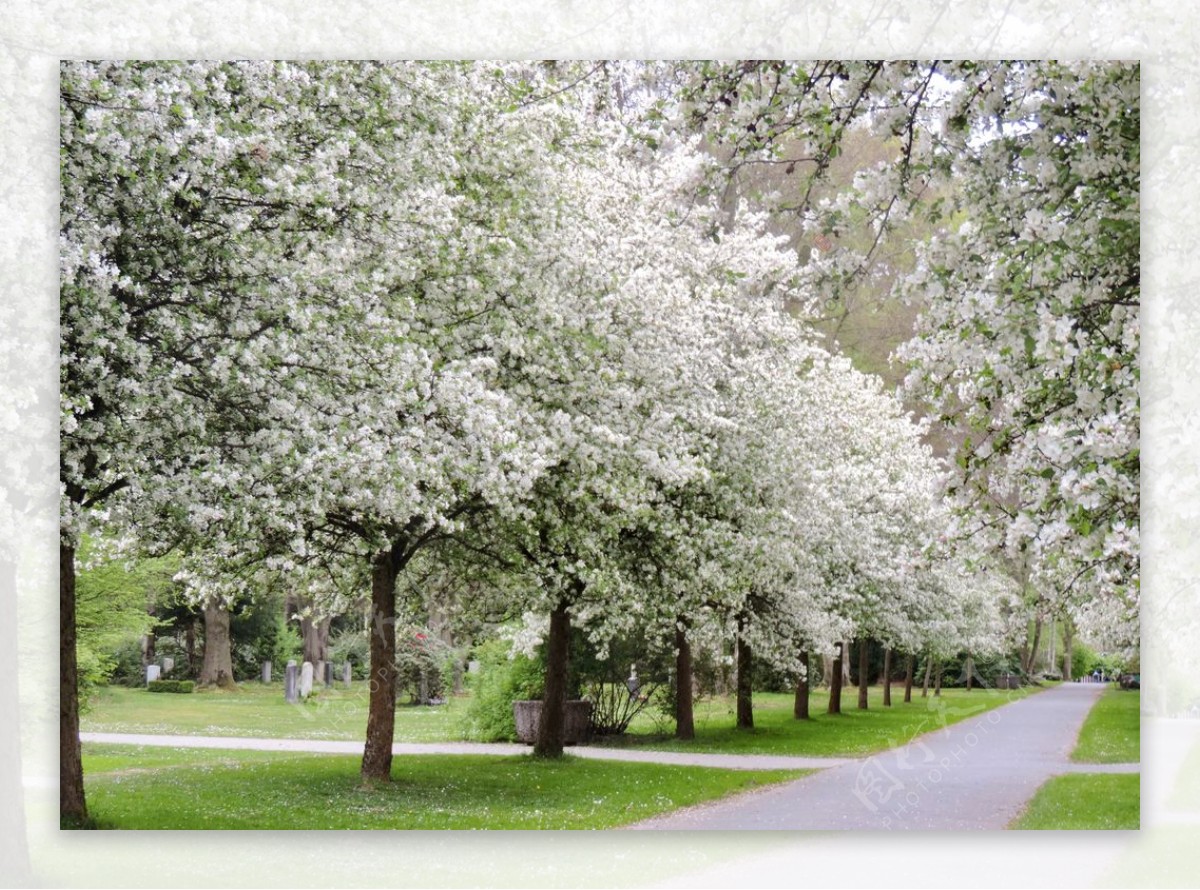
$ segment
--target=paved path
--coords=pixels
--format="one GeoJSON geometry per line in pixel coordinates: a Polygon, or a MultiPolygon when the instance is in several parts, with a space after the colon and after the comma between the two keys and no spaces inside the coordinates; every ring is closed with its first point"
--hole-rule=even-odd
{"type": "MultiPolygon", "coordinates": [[[[1017,816],[1042,783],[1058,773],[1084,771],[1067,760],[1087,713],[1107,686],[1071,683],[1041,692],[921,737],[907,745],[783,785],[723,801],[700,805],[636,824],[631,829],[708,830],[752,829],[796,830],[903,829],[920,830],[1001,829],[1017,816]]],[[[1119,765],[1119,771],[1136,770],[1137,765],[1119,765]]],[[[1113,770],[1085,767],[1088,772],[1113,770]]]]}
{"type": "MultiPolygon", "coordinates": [[[[834,767],[857,762],[849,758],[808,757],[799,756],[715,754],[651,751],[582,746],[567,748],[569,754],[587,759],[644,762],[754,770],[765,769],[818,769],[834,767]]],[[[362,741],[282,739],[177,735],[82,732],[80,736],[83,742],[121,744],[162,747],[351,754],[362,754],[362,741]]],[[[450,743],[397,743],[392,746],[395,755],[435,754],[458,755],[467,754],[505,756],[529,754],[531,746],[517,744],[454,742],[450,743]]]]}

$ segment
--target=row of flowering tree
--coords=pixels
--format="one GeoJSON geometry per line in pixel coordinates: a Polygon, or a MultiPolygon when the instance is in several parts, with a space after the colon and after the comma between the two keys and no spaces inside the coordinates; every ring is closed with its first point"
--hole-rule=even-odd
{"type": "MultiPolygon", "coordinates": [[[[925,432],[877,382],[826,349],[804,317],[817,289],[762,216],[711,186],[720,167],[681,130],[661,131],[663,90],[710,88],[715,70],[696,66],[698,84],[654,70],[518,63],[65,63],[62,69],[62,815],[85,817],[74,672],[74,561],[80,533],[95,526],[118,530],[145,550],[186,552],[186,578],[217,620],[232,590],[272,578],[328,611],[354,592],[370,589],[371,691],[362,773],[369,781],[389,778],[395,709],[397,584],[420,565],[475,583],[506,612],[541,616],[549,662],[537,752],[561,754],[569,635],[573,622],[600,644],[633,627],[658,633],[677,654],[679,735],[691,735],[689,653],[694,641],[732,634],[744,686],[752,652],[803,679],[807,660],[849,637],[875,637],[902,651],[941,650],[955,633],[982,649],[1004,632],[986,619],[1009,589],[974,571],[987,560],[954,545],[940,464],[923,440],[925,432]]],[[[745,685],[738,719],[752,719],[745,685]]]]}

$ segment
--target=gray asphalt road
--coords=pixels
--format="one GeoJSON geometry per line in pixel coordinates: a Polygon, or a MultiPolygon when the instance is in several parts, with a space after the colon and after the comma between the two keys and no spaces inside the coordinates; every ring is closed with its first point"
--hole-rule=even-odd
{"type": "Polygon", "coordinates": [[[1042,692],[922,736],[908,744],[856,762],[829,769],[797,781],[728,800],[694,807],[630,826],[635,830],[799,830],[929,830],[1002,829],[1017,815],[1042,783],[1056,774],[1077,770],[1067,761],[1085,717],[1106,686],[1072,683],[1042,692]]]}

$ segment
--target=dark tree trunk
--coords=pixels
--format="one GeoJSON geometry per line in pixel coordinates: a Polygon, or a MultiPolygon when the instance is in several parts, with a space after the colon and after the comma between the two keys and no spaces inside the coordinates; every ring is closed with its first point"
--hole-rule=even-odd
{"type": "Polygon", "coordinates": [[[883,705],[888,707],[892,706],[890,689],[891,685],[891,659],[892,653],[890,648],[885,648],[884,653],[883,678],[883,705]]]}
{"type": "Polygon", "coordinates": [[[1040,615],[1035,617],[1033,638],[1025,652],[1022,661],[1022,669],[1025,674],[1029,674],[1033,673],[1037,660],[1044,619],[1040,615]]]}
{"type": "Polygon", "coordinates": [[[966,678],[966,689],[968,693],[973,689],[973,665],[971,656],[968,654],[965,660],[966,678]]]}
{"type": "Polygon", "coordinates": [[[753,728],[752,691],[752,652],[750,644],[746,641],[743,633],[744,627],[740,621],[736,642],[736,653],[737,675],[736,704],[737,728],[753,728]]]}
{"type": "Polygon", "coordinates": [[[934,694],[935,696],[940,696],[942,686],[943,666],[939,661],[936,670],[936,682],[934,694]]]}
{"type": "Polygon", "coordinates": [[[394,734],[396,689],[395,592],[397,569],[392,551],[386,550],[376,555],[372,564],[369,706],[364,753],[360,772],[364,781],[389,782],[394,734]]]}
{"type": "Polygon", "coordinates": [[[921,694],[923,698],[927,697],[930,684],[933,659],[931,654],[927,654],[926,658],[923,685],[921,694]]]}
{"type": "Polygon", "coordinates": [[[190,618],[186,626],[185,633],[185,650],[188,667],[188,675],[193,678],[199,676],[200,664],[200,660],[196,650],[195,629],[196,622],[194,618],[190,618]]]}
{"type": "Polygon", "coordinates": [[[833,660],[830,678],[830,691],[827,714],[841,714],[841,699],[845,642],[839,641],[837,645],[837,653],[833,660]]]}
{"type": "Polygon", "coordinates": [[[230,613],[220,602],[214,601],[204,605],[204,657],[199,679],[200,685],[214,685],[228,688],[234,685],[232,664],[231,635],[230,631],[231,619],[230,613]]]}
{"type": "Polygon", "coordinates": [[[1062,677],[1064,682],[1071,682],[1073,678],[1073,647],[1074,627],[1070,617],[1066,617],[1063,622],[1064,634],[1064,644],[1062,677]]]}
{"type": "Polygon", "coordinates": [[[859,644],[858,667],[858,709],[863,710],[868,709],[868,677],[869,661],[868,640],[864,637],[859,644]]]}
{"type": "Polygon", "coordinates": [[[557,758],[563,755],[565,728],[565,708],[569,662],[569,647],[570,619],[565,599],[551,613],[549,631],[546,643],[547,661],[543,700],[533,752],[534,756],[545,758],[557,758]]]}
{"type": "Polygon", "coordinates": [[[676,662],[676,699],[675,706],[676,728],[675,736],[682,740],[692,740],[695,736],[694,722],[693,673],[692,655],[689,641],[687,637],[687,624],[681,618],[676,627],[675,642],[677,651],[676,662]]]}
{"type": "Polygon", "coordinates": [[[60,721],[60,818],[64,824],[77,825],[87,820],[79,732],[79,712],[76,640],[76,601],[75,550],[73,545],[60,542],[60,684],[59,699],[60,721]]]}
{"type": "Polygon", "coordinates": [[[797,684],[794,705],[794,718],[798,720],[810,720],[809,703],[810,677],[809,673],[810,659],[808,651],[804,651],[800,655],[801,664],[804,670],[804,676],[797,684]]]}
{"type": "Polygon", "coordinates": [[[914,654],[908,654],[906,662],[906,668],[904,692],[904,703],[911,703],[914,676],[915,660],[914,654]]]}
{"type": "Polygon", "coordinates": [[[310,617],[302,617],[300,624],[303,646],[303,660],[312,663],[315,668],[318,663],[328,661],[328,640],[330,628],[330,618],[326,617],[315,621],[310,617]]]}

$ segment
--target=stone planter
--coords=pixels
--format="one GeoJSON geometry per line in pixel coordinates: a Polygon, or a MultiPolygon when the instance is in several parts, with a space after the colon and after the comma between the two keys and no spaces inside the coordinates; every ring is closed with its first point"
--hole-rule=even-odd
{"type": "MultiPolygon", "coordinates": [[[[584,743],[588,741],[592,702],[585,700],[569,700],[565,702],[564,719],[564,745],[574,745],[584,743]]],[[[535,744],[538,725],[543,702],[539,700],[513,701],[513,710],[518,740],[527,744],[535,744]]]]}
{"type": "Polygon", "coordinates": [[[1020,680],[1019,676],[1011,674],[1001,674],[996,677],[996,683],[995,685],[997,689],[1020,689],[1020,680]]]}

